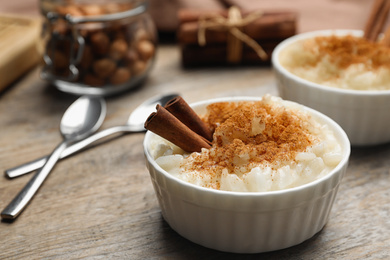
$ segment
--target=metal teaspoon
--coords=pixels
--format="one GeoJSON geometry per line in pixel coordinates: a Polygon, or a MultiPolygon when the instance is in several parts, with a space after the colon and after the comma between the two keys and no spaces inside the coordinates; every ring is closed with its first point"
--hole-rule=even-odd
{"type": "Polygon", "coordinates": [[[55,148],[42,168],[37,172],[20,192],[1,213],[1,218],[15,220],[18,216],[28,204],[40,187],[60,157],[61,153],[72,143],[86,137],[99,128],[105,118],[106,110],[106,106],[104,100],[100,98],[83,96],[78,99],[67,109],[62,118],[60,126],[60,130],[64,140],[55,148]]]}
{"type": "MultiPolygon", "coordinates": [[[[65,149],[61,154],[60,159],[67,157],[88,146],[88,145],[105,137],[117,133],[130,133],[141,132],[145,131],[144,124],[146,119],[155,109],[157,104],[164,106],[167,102],[177,96],[177,94],[169,94],[165,95],[153,97],[147,100],[140,105],[132,112],[125,125],[121,126],[118,126],[106,129],[88,137],[88,138],[73,144],[65,149]]],[[[5,171],[5,175],[9,178],[14,178],[35,170],[41,168],[44,164],[48,157],[43,157],[33,161],[29,162],[25,164],[9,169],[5,171]]]]}

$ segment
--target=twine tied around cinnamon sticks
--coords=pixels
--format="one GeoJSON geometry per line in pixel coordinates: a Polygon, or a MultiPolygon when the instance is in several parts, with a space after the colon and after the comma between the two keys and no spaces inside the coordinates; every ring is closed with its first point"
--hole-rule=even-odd
{"type": "Polygon", "coordinates": [[[202,148],[211,148],[211,142],[213,138],[213,134],[206,124],[204,123],[183,98],[179,96],[169,101],[164,107],[157,105],[156,112],[153,112],[147,119],[144,125],[145,129],[149,130],[162,137],[188,152],[200,152],[202,148]]]}
{"type": "Polygon", "coordinates": [[[242,17],[239,7],[233,6],[228,9],[228,17],[226,18],[218,14],[211,17],[201,17],[199,21],[198,42],[200,46],[206,46],[206,30],[225,30],[229,32],[229,36],[227,42],[227,61],[231,63],[236,63],[242,60],[242,43],[244,42],[253,49],[262,60],[266,60],[268,56],[262,47],[254,40],[246,34],[240,30],[240,28],[253,22],[257,19],[263,15],[263,13],[257,11],[251,13],[244,17],[242,17]]]}

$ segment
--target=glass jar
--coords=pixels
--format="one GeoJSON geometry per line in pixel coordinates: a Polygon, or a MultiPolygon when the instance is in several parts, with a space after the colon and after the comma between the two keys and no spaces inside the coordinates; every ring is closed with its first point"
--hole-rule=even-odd
{"type": "Polygon", "coordinates": [[[41,73],[42,78],[49,81],[61,91],[78,95],[96,95],[105,96],[119,93],[141,84],[149,73],[155,58],[157,39],[156,30],[151,17],[147,12],[147,6],[145,1],[119,0],[104,1],[62,0],[40,0],[41,11],[45,18],[45,41],[44,66],[41,73]]]}

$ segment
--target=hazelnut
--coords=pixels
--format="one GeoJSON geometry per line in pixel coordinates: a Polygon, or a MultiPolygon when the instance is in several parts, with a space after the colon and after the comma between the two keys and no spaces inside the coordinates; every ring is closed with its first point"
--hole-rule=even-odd
{"type": "Polygon", "coordinates": [[[130,65],[134,64],[139,58],[138,53],[133,49],[128,49],[124,58],[127,64],[130,65]]]}
{"type": "Polygon", "coordinates": [[[88,69],[90,67],[93,60],[93,55],[90,47],[85,45],[82,57],[80,63],[80,67],[84,69],[88,69]]]}
{"type": "Polygon", "coordinates": [[[135,7],[133,3],[121,3],[119,6],[119,7],[122,12],[125,11],[129,10],[135,7]]]}
{"type": "Polygon", "coordinates": [[[52,31],[53,33],[57,33],[62,35],[66,35],[69,31],[69,28],[66,22],[62,19],[58,19],[56,23],[54,25],[53,23],[52,31]]]}
{"type": "Polygon", "coordinates": [[[124,30],[124,29],[120,30],[119,30],[115,32],[114,37],[116,39],[121,39],[126,40],[126,36],[124,30]]]}
{"type": "Polygon", "coordinates": [[[89,30],[85,29],[81,29],[80,28],[79,33],[83,38],[87,38],[90,33],[91,35],[91,32],[89,30]]]}
{"type": "Polygon", "coordinates": [[[134,37],[136,41],[138,41],[149,40],[150,38],[146,30],[144,29],[138,29],[135,33],[135,37],[134,37]]]}
{"type": "Polygon", "coordinates": [[[111,32],[118,31],[119,31],[123,30],[124,26],[123,25],[123,21],[119,20],[115,20],[110,22],[109,23],[108,25],[111,32]]]}
{"type": "Polygon", "coordinates": [[[86,85],[95,86],[102,86],[106,83],[105,82],[104,80],[97,77],[91,74],[86,74],[83,80],[83,81],[86,85]]]}
{"type": "Polygon", "coordinates": [[[94,4],[87,4],[89,5],[84,5],[80,6],[80,10],[87,16],[94,16],[103,15],[104,13],[104,11],[101,6],[94,4]]]}
{"type": "Polygon", "coordinates": [[[92,66],[94,72],[97,77],[104,79],[112,75],[116,68],[116,63],[110,59],[106,58],[102,59],[101,59],[94,62],[92,66]]]}
{"type": "Polygon", "coordinates": [[[69,60],[65,53],[61,52],[57,50],[55,50],[53,57],[51,54],[50,57],[52,59],[53,65],[56,70],[63,69],[67,68],[69,65],[69,60]]]}
{"type": "MultiPolygon", "coordinates": [[[[133,23],[130,29],[126,21],[113,21],[101,23],[86,23],[78,28],[79,33],[86,40],[81,60],[77,66],[80,72],[78,81],[91,86],[103,86],[107,84],[117,85],[126,83],[135,75],[143,74],[146,70],[148,65],[148,60],[156,54],[155,46],[150,36],[144,27],[144,23],[133,23]]],[[[56,11],[63,15],[69,14],[76,17],[87,16],[96,16],[121,12],[134,7],[134,4],[111,3],[93,4],[70,4],[56,7],[56,11]]],[[[61,45],[56,45],[49,55],[53,61],[54,72],[61,73],[61,75],[69,75],[69,71],[70,49],[71,43],[61,39],[61,45]]],[[[52,26],[52,32],[67,36],[71,33],[69,26],[65,20],[61,19],[52,26]]],[[[75,45],[77,53],[79,46],[75,45]]]]}
{"type": "Polygon", "coordinates": [[[151,41],[145,40],[141,40],[143,41],[138,42],[136,48],[139,54],[143,60],[147,60],[151,58],[154,54],[155,50],[155,48],[151,41]]]}
{"type": "Polygon", "coordinates": [[[115,60],[119,60],[123,58],[127,52],[128,46],[125,40],[123,39],[116,39],[111,45],[110,47],[109,54],[110,57],[115,60]]]}
{"type": "Polygon", "coordinates": [[[122,11],[120,5],[116,3],[106,3],[108,4],[104,5],[104,9],[107,14],[115,13],[120,12],[122,11]]]}
{"type": "Polygon", "coordinates": [[[135,62],[134,63],[132,67],[132,70],[134,74],[135,75],[139,75],[143,73],[145,71],[146,67],[146,63],[144,61],[138,60],[135,62]]]}
{"type": "Polygon", "coordinates": [[[78,7],[79,6],[73,5],[68,5],[66,6],[58,7],[58,12],[63,15],[70,14],[71,16],[78,17],[84,16],[82,12],[78,7]]]}
{"type": "Polygon", "coordinates": [[[93,50],[96,54],[103,55],[107,53],[110,47],[110,40],[106,33],[100,31],[100,32],[93,33],[90,37],[90,39],[91,45],[93,50]]]}
{"type": "Polygon", "coordinates": [[[129,69],[121,67],[122,68],[118,68],[110,78],[110,83],[115,85],[116,84],[121,84],[127,82],[131,77],[131,73],[129,70],[129,69]]]}
{"type": "MultiPolygon", "coordinates": [[[[61,77],[66,78],[70,77],[71,73],[69,69],[64,69],[62,70],[56,70],[52,73],[55,75],[61,77]]],[[[79,78],[77,76],[76,79],[73,80],[76,80],[79,78]]]]}

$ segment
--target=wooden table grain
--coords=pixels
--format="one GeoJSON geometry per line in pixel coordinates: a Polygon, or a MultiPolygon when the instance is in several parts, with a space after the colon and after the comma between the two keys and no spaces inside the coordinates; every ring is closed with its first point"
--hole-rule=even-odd
{"type": "MultiPolygon", "coordinates": [[[[219,252],[194,244],[179,235],[163,220],[145,164],[142,145],[144,133],[137,133],[109,139],[99,145],[60,162],[51,174],[25,211],[13,223],[0,221],[0,259],[171,259],[259,259],[385,259],[390,257],[390,144],[364,148],[353,148],[349,167],[340,187],[329,221],[322,231],[300,245],[279,251],[252,255],[242,255],[219,252]]],[[[185,70],[180,66],[180,54],[177,45],[163,44],[159,46],[156,63],[147,81],[140,87],[120,95],[107,98],[108,114],[102,128],[123,124],[132,110],[145,99],[159,93],[178,92],[189,102],[224,96],[260,96],[267,93],[278,95],[272,70],[268,67],[204,68],[185,70]]],[[[40,68],[36,68],[9,88],[6,92],[0,95],[0,171],[47,154],[60,142],[59,125],[63,112],[77,97],[62,93],[38,78],[40,68]]],[[[31,177],[24,176],[13,180],[0,177],[0,209],[4,208],[31,177]]]]}

